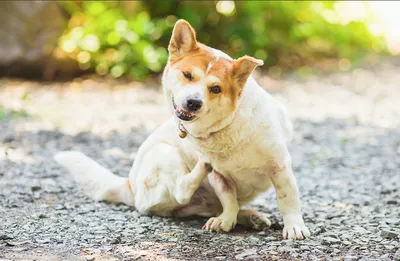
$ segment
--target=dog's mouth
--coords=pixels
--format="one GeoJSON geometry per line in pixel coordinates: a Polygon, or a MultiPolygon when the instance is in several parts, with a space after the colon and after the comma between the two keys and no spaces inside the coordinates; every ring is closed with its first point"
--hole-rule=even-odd
{"type": "Polygon", "coordinates": [[[180,119],[184,121],[192,121],[195,117],[196,119],[196,115],[193,114],[182,109],[177,106],[175,102],[173,96],[172,99],[172,103],[175,110],[175,115],[180,119]]]}

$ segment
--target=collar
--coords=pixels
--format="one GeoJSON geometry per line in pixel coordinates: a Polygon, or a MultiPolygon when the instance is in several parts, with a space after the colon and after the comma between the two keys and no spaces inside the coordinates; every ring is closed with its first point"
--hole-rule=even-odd
{"type": "Polygon", "coordinates": [[[187,133],[188,134],[192,137],[196,139],[202,140],[207,138],[201,137],[197,137],[193,135],[188,131],[187,130],[184,126],[180,120],[178,123],[178,133],[179,137],[183,139],[187,137],[187,133]]]}
{"type": "Polygon", "coordinates": [[[179,119],[178,126],[178,133],[179,137],[183,139],[187,137],[188,134],[195,139],[200,140],[205,140],[209,138],[211,136],[223,130],[229,126],[230,124],[230,123],[225,126],[222,128],[216,131],[212,132],[206,137],[199,137],[195,136],[188,131],[180,120],[179,119]]]}

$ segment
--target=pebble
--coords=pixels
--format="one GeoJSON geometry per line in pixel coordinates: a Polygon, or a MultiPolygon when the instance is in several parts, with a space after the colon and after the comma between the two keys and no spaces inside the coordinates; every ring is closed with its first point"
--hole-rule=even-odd
{"type": "Polygon", "coordinates": [[[287,253],[291,252],[291,249],[293,248],[283,246],[278,248],[278,252],[283,253],[287,253]]]}
{"type": "Polygon", "coordinates": [[[245,250],[243,253],[235,255],[235,258],[238,259],[244,259],[246,257],[250,256],[255,255],[257,254],[257,250],[255,249],[248,249],[250,250],[245,250]]]}
{"type": "Polygon", "coordinates": [[[88,255],[84,256],[85,260],[88,261],[94,261],[95,259],[95,257],[90,255],[88,255]]]}
{"type": "Polygon", "coordinates": [[[337,243],[341,241],[342,240],[332,237],[323,237],[322,239],[323,243],[330,245],[334,243],[337,243]]]}
{"type": "Polygon", "coordinates": [[[0,240],[7,240],[12,239],[14,238],[10,236],[5,234],[0,234],[0,240]]]}
{"type": "Polygon", "coordinates": [[[380,236],[383,238],[389,239],[393,239],[397,237],[398,235],[398,234],[392,231],[387,230],[383,230],[382,232],[381,230],[380,236]]]}
{"type": "Polygon", "coordinates": [[[343,257],[343,261],[352,261],[360,259],[356,256],[347,255],[343,257]]]}
{"type": "Polygon", "coordinates": [[[278,240],[276,238],[272,236],[267,236],[269,237],[265,237],[263,240],[266,242],[270,242],[278,240]]]}
{"type": "Polygon", "coordinates": [[[10,143],[14,141],[15,141],[15,139],[14,135],[8,135],[3,138],[3,143],[10,143]]]}
{"type": "Polygon", "coordinates": [[[310,251],[310,247],[306,246],[300,246],[300,250],[305,251],[310,251]]]}
{"type": "Polygon", "coordinates": [[[395,253],[393,257],[394,260],[400,260],[400,249],[398,249],[395,253]]]}

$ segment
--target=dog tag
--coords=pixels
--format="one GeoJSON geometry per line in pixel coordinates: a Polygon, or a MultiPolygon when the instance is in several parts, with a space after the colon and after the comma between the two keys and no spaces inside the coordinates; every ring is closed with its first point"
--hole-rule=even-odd
{"type": "Polygon", "coordinates": [[[183,139],[184,138],[186,138],[187,134],[188,133],[184,130],[183,129],[180,123],[178,124],[178,128],[179,132],[178,130],[179,137],[183,139]]]}

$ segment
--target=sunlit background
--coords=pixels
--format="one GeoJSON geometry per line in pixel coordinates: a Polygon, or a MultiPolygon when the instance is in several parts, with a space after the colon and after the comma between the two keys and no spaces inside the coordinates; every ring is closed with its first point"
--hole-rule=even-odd
{"type": "Polygon", "coordinates": [[[271,77],[279,77],[286,72],[291,71],[306,73],[315,68],[322,70],[349,70],[361,63],[374,63],[379,55],[400,55],[400,29],[398,31],[400,3],[395,1],[218,1],[160,1],[150,0],[141,2],[135,1],[48,1],[27,3],[22,1],[0,3],[2,15],[3,27],[14,28],[12,37],[3,28],[2,54],[7,54],[7,58],[0,62],[3,75],[43,77],[50,80],[62,77],[73,77],[83,72],[116,78],[123,77],[141,81],[160,73],[167,61],[167,45],[174,24],[179,17],[188,20],[197,30],[200,41],[225,51],[235,58],[245,54],[252,55],[265,61],[265,70],[271,77]],[[33,68],[28,74],[23,68],[33,68]],[[38,17],[47,19],[33,19],[38,17]]]}
{"type": "Polygon", "coordinates": [[[389,62],[389,70],[380,70],[381,76],[364,69],[382,65],[384,60],[395,60],[400,53],[400,2],[391,1],[149,1],[0,1],[0,75],[5,77],[0,80],[0,119],[17,118],[22,129],[45,128],[32,125],[27,116],[32,116],[47,124],[48,129],[57,128],[70,133],[85,131],[104,133],[111,131],[129,131],[134,127],[152,130],[164,121],[169,114],[157,106],[163,101],[160,89],[160,76],[168,58],[167,46],[175,23],[180,17],[190,22],[196,30],[199,41],[224,51],[235,58],[247,54],[263,60],[265,65],[256,70],[255,76],[261,85],[270,91],[286,89],[286,94],[276,93],[276,97],[281,99],[295,117],[307,115],[307,119],[321,120],[327,117],[342,118],[355,117],[361,123],[377,123],[381,126],[393,126],[400,117],[400,112],[396,96],[385,92],[396,92],[396,69],[394,62],[389,62]],[[313,77],[326,73],[332,76],[327,80],[313,77]],[[366,91],[369,100],[361,99],[357,94],[366,91]],[[337,100],[317,97],[316,91],[337,100]],[[342,107],[345,100],[358,106],[342,107]],[[289,79],[304,79],[312,77],[307,83],[289,79]],[[380,108],[386,113],[374,111],[380,108]]]}

